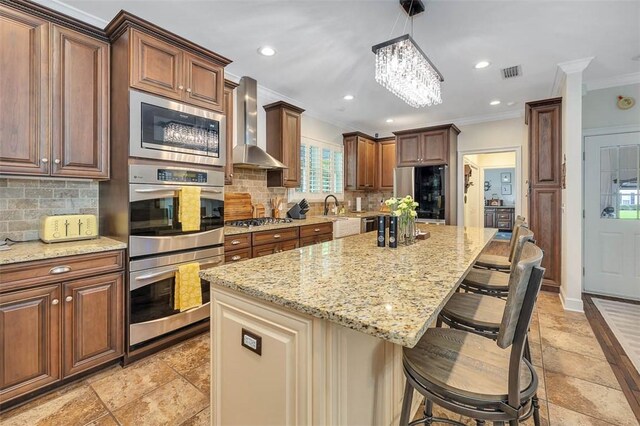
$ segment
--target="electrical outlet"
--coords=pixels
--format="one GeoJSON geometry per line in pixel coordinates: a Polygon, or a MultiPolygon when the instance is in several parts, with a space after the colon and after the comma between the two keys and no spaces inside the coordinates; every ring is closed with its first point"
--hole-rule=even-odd
{"type": "Polygon", "coordinates": [[[255,353],[261,356],[262,352],[262,337],[247,330],[243,328],[241,337],[241,345],[246,348],[255,353]]]}

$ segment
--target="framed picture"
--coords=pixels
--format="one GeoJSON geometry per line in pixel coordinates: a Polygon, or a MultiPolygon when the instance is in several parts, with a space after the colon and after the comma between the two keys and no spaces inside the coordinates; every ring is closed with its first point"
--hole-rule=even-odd
{"type": "Polygon", "coordinates": [[[504,195],[511,195],[512,193],[512,191],[511,184],[502,184],[501,189],[501,194],[504,195]]]}
{"type": "Polygon", "coordinates": [[[501,182],[504,183],[511,183],[511,172],[503,172],[505,173],[501,173],[501,182]]]}

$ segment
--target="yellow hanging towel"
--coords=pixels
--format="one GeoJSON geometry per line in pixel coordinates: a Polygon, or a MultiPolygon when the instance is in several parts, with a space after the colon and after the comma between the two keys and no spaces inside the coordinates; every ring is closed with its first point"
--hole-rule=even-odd
{"type": "Polygon", "coordinates": [[[179,192],[179,203],[178,220],[182,225],[182,231],[195,231],[200,230],[200,200],[201,188],[192,186],[183,186],[179,192]]]}
{"type": "Polygon", "coordinates": [[[174,309],[178,309],[182,312],[198,306],[202,305],[202,298],[201,281],[199,275],[200,268],[198,263],[188,263],[190,264],[180,265],[176,273],[175,280],[174,309]]]}

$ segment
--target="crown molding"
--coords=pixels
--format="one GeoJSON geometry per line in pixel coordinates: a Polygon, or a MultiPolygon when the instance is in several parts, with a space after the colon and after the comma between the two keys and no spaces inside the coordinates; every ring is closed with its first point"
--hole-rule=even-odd
{"type": "Polygon", "coordinates": [[[610,77],[591,80],[585,82],[586,87],[588,91],[596,90],[627,85],[636,84],[640,84],[640,72],[626,74],[610,77]]]}
{"type": "Polygon", "coordinates": [[[41,5],[80,20],[97,27],[103,30],[109,22],[103,19],[62,2],[58,0],[32,0],[41,5]]]}
{"type": "Polygon", "coordinates": [[[560,96],[562,88],[566,80],[566,75],[581,72],[585,70],[595,57],[588,57],[580,59],[558,63],[550,95],[554,97],[560,96]]]}

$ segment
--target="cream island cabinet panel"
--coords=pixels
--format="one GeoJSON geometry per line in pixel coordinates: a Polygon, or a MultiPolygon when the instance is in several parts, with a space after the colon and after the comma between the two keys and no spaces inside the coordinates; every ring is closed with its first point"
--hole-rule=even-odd
{"type": "MultiPolygon", "coordinates": [[[[241,424],[314,425],[397,425],[399,420],[405,381],[402,370],[402,346],[320,319],[305,315],[214,285],[212,289],[212,387],[211,404],[215,407],[212,424],[217,425],[241,424]],[[243,329],[260,338],[260,355],[242,345],[243,329]]],[[[413,409],[415,413],[421,400],[416,394],[413,409]]]]}

